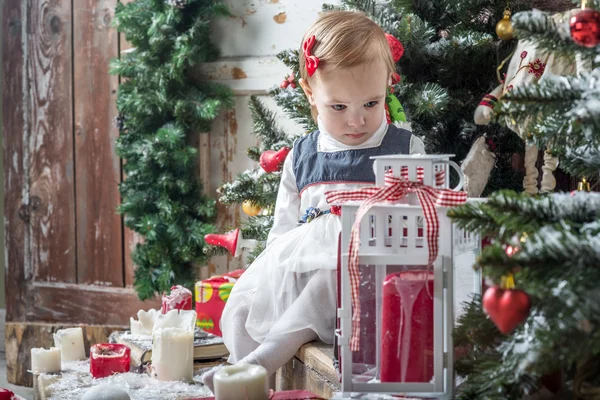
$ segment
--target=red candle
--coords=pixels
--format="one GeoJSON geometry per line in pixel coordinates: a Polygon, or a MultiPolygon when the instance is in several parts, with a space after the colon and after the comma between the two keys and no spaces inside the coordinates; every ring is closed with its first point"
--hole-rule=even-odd
{"type": "Polygon", "coordinates": [[[130,355],[131,351],[129,347],[121,344],[96,344],[91,347],[90,352],[90,372],[94,378],[103,378],[118,373],[130,372],[130,355]]]}
{"type": "Polygon", "coordinates": [[[4,388],[0,388],[0,400],[12,400],[16,399],[16,398],[13,392],[9,390],[4,388]]]}
{"type": "Polygon", "coordinates": [[[433,306],[434,274],[419,270],[413,270],[390,274],[386,277],[383,284],[382,323],[381,374],[381,382],[402,382],[415,383],[430,382],[433,376],[433,306]]]}
{"type": "Polygon", "coordinates": [[[170,295],[163,294],[162,298],[162,302],[161,313],[165,314],[169,311],[174,309],[183,310],[192,310],[192,292],[181,285],[172,286],[170,295]]]}

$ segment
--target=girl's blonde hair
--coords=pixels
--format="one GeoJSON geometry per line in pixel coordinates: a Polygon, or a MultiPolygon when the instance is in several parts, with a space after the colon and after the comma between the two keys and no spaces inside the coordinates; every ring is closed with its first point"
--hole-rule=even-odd
{"type": "Polygon", "coordinates": [[[312,78],[308,77],[302,45],[309,38],[314,35],[316,40],[311,53],[319,59],[319,64],[315,74],[324,69],[352,67],[372,62],[379,58],[384,62],[390,74],[396,71],[390,48],[383,29],[362,12],[346,11],[331,11],[323,14],[318,19],[307,31],[302,41],[299,60],[300,64],[300,77],[308,82],[312,78]]]}

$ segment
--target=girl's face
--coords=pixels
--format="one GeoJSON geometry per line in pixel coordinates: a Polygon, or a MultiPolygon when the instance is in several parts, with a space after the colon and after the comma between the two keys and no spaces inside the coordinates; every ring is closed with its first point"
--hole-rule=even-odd
{"type": "Polygon", "coordinates": [[[363,143],[369,139],[380,126],[385,116],[384,112],[386,91],[390,76],[383,61],[379,60],[372,63],[346,68],[317,70],[310,86],[304,79],[299,81],[307,96],[311,105],[316,106],[320,118],[325,130],[342,143],[355,146],[363,143]]]}

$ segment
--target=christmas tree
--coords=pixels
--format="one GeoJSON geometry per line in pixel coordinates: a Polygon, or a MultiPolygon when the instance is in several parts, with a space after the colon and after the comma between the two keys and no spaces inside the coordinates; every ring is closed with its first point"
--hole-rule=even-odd
{"type": "MultiPolygon", "coordinates": [[[[275,114],[267,109],[263,103],[255,96],[250,96],[249,104],[253,119],[253,130],[259,141],[258,146],[248,148],[247,153],[250,159],[257,162],[256,168],[239,173],[234,181],[222,184],[217,190],[220,202],[228,206],[242,205],[242,209],[249,217],[240,228],[227,234],[218,235],[214,234],[206,236],[207,243],[214,245],[206,251],[211,254],[218,254],[223,252],[223,248],[227,249],[232,256],[239,256],[243,238],[252,240],[247,260],[248,265],[260,254],[265,247],[268,234],[273,224],[274,207],[281,177],[280,168],[288,152],[292,147],[295,137],[286,133],[277,126],[275,114]]],[[[295,85],[291,77],[289,81],[295,85]]]]}
{"type": "Polygon", "coordinates": [[[539,11],[518,13],[511,20],[518,38],[527,38],[538,48],[553,52],[554,62],[577,67],[572,76],[550,76],[542,81],[517,87],[506,94],[494,108],[499,122],[518,124],[526,134],[527,140],[556,155],[566,171],[581,178],[580,191],[533,197],[509,191],[501,191],[492,195],[487,203],[466,205],[452,210],[450,214],[461,227],[487,235],[493,242],[482,251],[477,265],[494,285],[470,305],[456,333],[456,344],[467,350],[465,357],[457,362],[457,371],[467,378],[459,399],[519,399],[544,387],[558,393],[556,398],[594,399],[600,394],[600,293],[597,288],[600,272],[600,195],[590,192],[588,179],[597,178],[600,171],[600,65],[600,13],[593,8],[553,15],[539,11]]]}
{"type": "Polygon", "coordinates": [[[215,206],[213,201],[202,195],[196,172],[197,151],[186,143],[191,134],[210,131],[211,122],[221,108],[232,105],[232,94],[229,88],[192,79],[189,72],[196,64],[214,60],[218,54],[217,48],[209,41],[210,23],[214,16],[228,15],[228,9],[217,1],[195,0],[138,0],[126,4],[118,3],[115,15],[116,25],[133,47],[112,63],[112,73],[120,75],[124,79],[119,88],[117,107],[120,113],[117,121],[121,134],[117,142],[117,153],[124,161],[123,167],[125,178],[119,188],[123,199],[118,211],[124,214],[124,224],[144,237],[143,243],[137,245],[131,256],[135,264],[135,288],[140,299],[147,299],[158,293],[167,291],[176,283],[192,289],[195,280],[193,264],[205,262],[204,235],[214,230],[215,206]]]}
{"type": "MultiPolygon", "coordinates": [[[[521,189],[523,176],[512,167],[513,154],[523,151],[522,141],[510,130],[500,125],[478,126],[473,122],[473,113],[483,96],[498,84],[496,70],[498,63],[508,55],[515,43],[498,40],[494,31],[497,22],[501,19],[506,5],[505,1],[409,1],[380,2],[373,0],[343,0],[339,6],[325,6],[325,10],[334,9],[356,10],[365,12],[402,43],[404,52],[397,65],[401,80],[394,87],[394,93],[403,106],[413,133],[424,140],[427,152],[433,154],[455,154],[454,161],[459,162],[464,159],[476,139],[484,136],[496,160],[483,196],[501,188],[521,189]]],[[[290,90],[286,87],[273,90],[278,103],[297,121],[312,129],[315,125],[311,118],[311,109],[301,89],[290,90]]],[[[298,66],[298,50],[290,50],[278,56],[297,76],[298,66]]],[[[514,10],[529,9],[532,2],[521,1],[514,5],[514,10]]]]}
{"type": "MultiPolygon", "coordinates": [[[[473,114],[482,97],[498,84],[496,71],[497,63],[510,53],[514,43],[498,40],[494,32],[496,24],[502,17],[506,5],[506,1],[492,0],[482,3],[478,0],[459,2],[442,0],[434,4],[428,1],[399,1],[382,3],[371,0],[346,0],[336,7],[325,5],[323,9],[349,9],[366,12],[389,33],[399,39],[404,48],[404,54],[397,65],[402,80],[393,89],[403,106],[413,132],[424,139],[428,153],[456,154],[455,161],[462,161],[476,139],[483,136],[494,150],[495,164],[484,194],[503,188],[522,189],[523,174],[512,168],[513,155],[523,151],[522,140],[510,130],[500,125],[478,126],[473,122],[473,114]]],[[[259,219],[251,219],[241,230],[242,237],[258,239],[261,245],[254,250],[249,261],[262,249],[273,220],[265,217],[272,215],[276,196],[276,186],[269,187],[270,203],[265,201],[265,193],[252,193],[254,187],[263,192],[262,175],[248,172],[241,175],[233,182],[222,187],[220,201],[228,205],[237,205],[254,198],[263,210],[259,219]]],[[[289,75],[284,77],[280,85],[269,92],[286,114],[307,132],[317,129],[308,100],[296,80],[299,75],[298,48],[279,53],[278,58],[291,69],[289,75]]],[[[261,129],[265,131],[265,138],[280,130],[273,128],[274,121],[255,112],[254,116],[260,121],[255,127],[256,134],[262,137],[261,129]]],[[[276,150],[284,144],[277,145],[272,141],[262,144],[260,150],[250,149],[250,156],[257,162],[261,151],[276,150]]],[[[213,237],[213,243],[230,243],[239,236],[234,234],[227,237],[213,237]]],[[[514,5],[514,10],[530,8],[531,2],[521,1],[514,5]]],[[[269,176],[269,183],[275,185],[280,175],[269,176]]]]}

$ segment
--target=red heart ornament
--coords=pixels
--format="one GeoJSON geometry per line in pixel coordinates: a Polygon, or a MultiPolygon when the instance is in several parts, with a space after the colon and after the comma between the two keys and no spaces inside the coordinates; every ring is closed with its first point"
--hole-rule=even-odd
{"type": "Polygon", "coordinates": [[[525,292],[517,289],[503,289],[495,286],[487,289],[482,299],[483,307],[490,318],[502,333],[507,334],[511,331],[528,317],[531,304],[530,296],[525,292]]]}
{"type": "Polygon", "coordinates": [[[289,148],[284,146],[277,151],[272,150],[268,150],[262,153],[259,162],[264,171],[268,173],[272,173],[280,170],[281,166],[288,154],[290,150],[289,148]]]}

